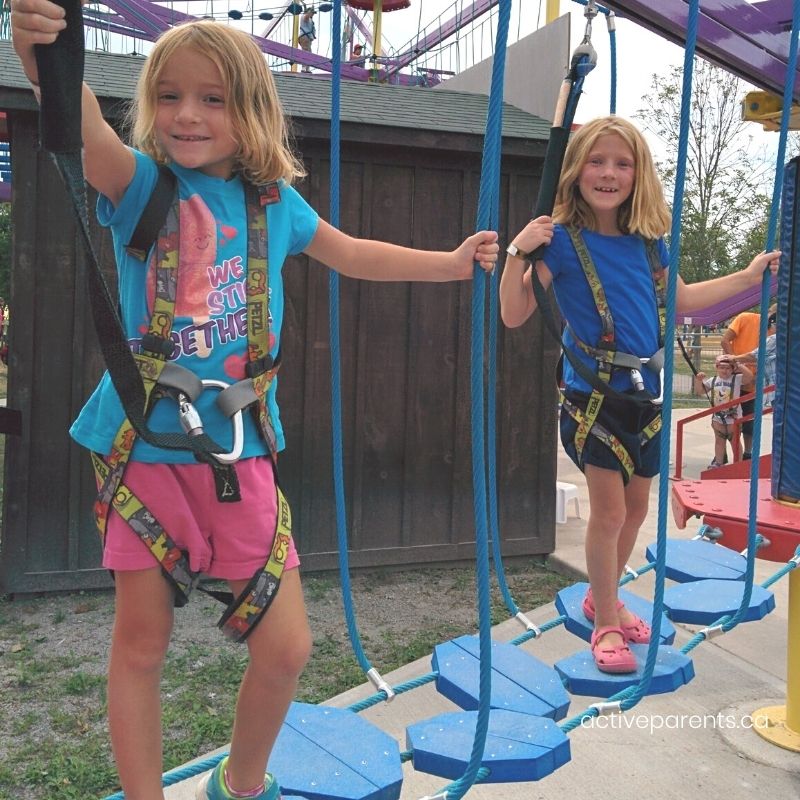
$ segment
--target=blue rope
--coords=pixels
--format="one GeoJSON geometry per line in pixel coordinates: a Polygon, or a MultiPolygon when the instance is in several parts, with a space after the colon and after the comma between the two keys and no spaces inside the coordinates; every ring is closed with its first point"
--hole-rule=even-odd
{"type": "Polygon", "coordinates": [[[610,60],[610,91],[609,114],[616,114],[617,98],[617,54],[616,29],[609,29],[610,60]]]}
{"type": "MultiPolygon", "coordinates": [[[[459,800],[486,771],[481,765],[489,725],[491,684],[491,622],[486,469],[484,428],[484,327],[486,277],[476,265],[472,304],[471,359],[473,498],[475,517],[477,592],[479,615],[480,665],[479,688],[479,706],[471,756],[464,774],[444,789],[449,800],[459,800]]],[[[512,0],[500,0],[482,163],[477,219],[477,230],[491,228],[493,214],[496,221],[499,200],[499,156],[502,144],[502,120],[505,59],[512,0]]]]}
{"type": "MultiPolygon", "coordinates": [[[[339,305],[339,274],[333,270],[329,271],[329,315],[331,358],[332,452],[339,568],[343,604],[348,633],[354,654],[362,670],[367,673],[372,667],[363,650],[357,626],[349,572],[348,535],[344,489],[342,429],[340,332],[339,305]]],[[[333,5],[332,24],[333,51],[332,56],[331,135],[330,144],[330,224],[338,228],[340,223],[340,115],[341,93],[341,0],[335,0],[333,5]]]]}
{"type": "MultiPolygon", "coordinates": [[[[748,536],[748,544],[744,591],[739,609],[733,617],[721,625],[726,633],[740,623],[746,614],[751,599],[757,548],[754,546],[756,534],[759,482],[758,478],[761,443],[766,340],[769,315],[764,311],[768,308],[771,280],[770,270],[765,270],[762,280],[760,301],[761,305],[754,405],[752,456],[750,468],[748,536]]],[[[794,2],[792,28],[790,36],[790,45],[783,99],[779,144],[771,208],[768,226],[766,248],[768,252],[773,249],[776,234],[784,171],[784,162],[798,56],[798,33],[800,29],[800,2],[794,2]]]]}

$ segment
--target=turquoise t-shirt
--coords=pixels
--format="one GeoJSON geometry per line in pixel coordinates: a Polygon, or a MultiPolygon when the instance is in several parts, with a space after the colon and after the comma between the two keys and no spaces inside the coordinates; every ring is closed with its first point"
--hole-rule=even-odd
{"type": "MultiPolygon", "coordinates": [[[[651,357],[659,348],[659,319],[653,280],[644,240],[636,235],[609,236],[583,228],[582,235],[593,260],[613,318],[617,350],[641,357],[651,357]]],[[[553,276],[553,286],[561,314],[579,339],[589,345],[596,345],[602,332],[601,322],[592,293],[569,235],[562,225],[555,225],[553,240],[544,251],[542,258],[553,276]]],[[[592,390],[588,383],[578,376],[566,357],[563,362],[565,387],[589,394],[592,390]]],[[[578,349],[570,332],[565,329],[562,346],[570,348],[593,372],[597,369],[595,360],[578,349]]],[[[612,387],[621,391],[633,389],[627,370],[615,370],[611,383],[612,387]]],[[[658,375],[646,369],[641,369],[647,391],[655,394],[659,392],[658,375]]],[[[662,239],[658,241],[658,250],[662,266],[668,266],[668,252],[662,239]]]]}
{"type": "MultiPolygon", "coordinates": [[[[232,383],[243,378],[247,355],[246,305],[247,219],[243,184],[237,176],[227,181],[171,164],[177,178],[180,203],[180,253],[175,314],[172,337],[176,349],[171,359],[201,377],[232,383]]],[[[105,196],[98,199],[97,215],[100,223],[111,228],[119,279],[119,292],[123,326],[134,351],[148,328],[154,296],[154,268],[152,252],[146,265],[124,251],[157,179],[157,166],[151,158],[135,150],[136,174],[116,209],[105,196]]],[[[268,238],[270,337],[271,355],[278,354],[284,307],[282,268],[286,257],[302,252],[315,236],[319,216],[292,187],[282,185],[279,202],[266,207],[268,238]]],[[[107,371],[70,430],[75,441],[94,452],[109,454],[115,434],[124,420],[124,411],[107,371]]],[[[215,405],[217,390],[206,389],[195,404],[208,434],[225,449],[232,445],[232,425],[215,405]]],[[[137,439],[131,459],[151,463],[194,463],[192,453],[159,449],[137,439]]],[[[157,401],[148,419],[149,428],[158,432],[181,432],[175,401],[167,398],[157,401]]],[[[264,454],[268,451],[250,414],[244,413],[244,458],[264,454]]],[[[285,446],[276,398],[277,378],[270,389],[268,401],[279,450],[285,446]]]]}

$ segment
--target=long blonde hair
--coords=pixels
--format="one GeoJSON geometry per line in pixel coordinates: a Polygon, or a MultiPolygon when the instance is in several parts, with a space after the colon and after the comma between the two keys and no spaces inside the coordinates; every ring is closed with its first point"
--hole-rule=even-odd
{"type": "Polygon", "coordinates": [[[197,20],[171,28],[158,39],[140,74],[135,99],[129,114],[133,145],[160,163],[167,162],[166,155],[158,144],[154,129],[157,107],[157,86],[162,71],[169,58],[180,48],[189,47],[212,61],[220,71],[234,136],[238,144],[235,167],[245,178],[257,184],[282,179],[289,183],[306,173],[291,149],[288,128],[273,77],[259,48],[246,33],[210,20],[197,20]]]}
{"type": "Polygon", "coordinates": [[[573,135],[567,147],[556,197],[553,218],[555,222],[582,228],[595,229],[597,224],[594,213],[581,195],[578,184],[580,175],[592,149],[600,137],[613,134],[621,137],[632,151],[635,163],[633,188],[631,194],[618,210],[618,226],[623,233],[635,234],[648,239],[658,239],[670,229],[671,216],[650,150],[641,132],[627,120],[612,115],[595,119],[584,125],[573,135]]]}

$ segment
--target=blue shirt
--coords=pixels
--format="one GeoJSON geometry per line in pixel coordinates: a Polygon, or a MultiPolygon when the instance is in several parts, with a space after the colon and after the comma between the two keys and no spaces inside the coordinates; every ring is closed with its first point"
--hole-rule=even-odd
{"type": "MultiPolygon", "coordinates": [[[[247,272],[247,218],[243,184],[238,177],[226,180],[171,164],[178,181],[180,203],[178,292],[171,338],[176,345],[173,360],[203,378],[212,378],[232,383],[244,377],[247,349],[245,281],[247,272]]],[[[154,266],[152,253],[147,264],[129,256],[124,250],[156,183],[157,167],[152,159],[134,150],[136,165],[134,177],[115,210],[108,198],[100,196],[96,213],[101,224],[111,228],[118,272],[122,322],[132,348],[137,348],[142,335],[148,331],[154,294],[154,266]]],[[[270,353],[278,354],[284,306],[282,267],[286,257],[304,251],[317,231],[318,215],[292,187],[281,185],[281,202],[266,206],[268,228],[270,353]]],[[[114,438],[125,417],[122,407],[107,371],[70,430],[72,437],[84,447],[108,455],[114,438]]],[[[205,390],[195,404],[208,434],[225,449],[232,445],[232,425],[215,406],[216,390],[205,390]]],[[[153,463],[195,463],[192,453],[155,448],[137,439],[131,460],[153,463]]],[[[147,423],[156,432],[181,432],[175,401],[163,398],[156,403],[147,423]]],[[[266,454],[267,449],[249,412],[243,414],[245,436],[244,457],[266,454]]],[[[277,378],[269,389],[268,402],[279,450],[285,446],[276,398],[277,378]]]]}
{"type": "MultiPolygon", "coordinates": [[[[581,232],[595,265],[613,319],[617,350],[641,357],[651,357],[659,348],[659,320],[653,280],[644,239],[634,235],[608,236],[584,228],[581,232]]],[[[569,235],[562,225],[556,224],[552,243],[544,250],[543,259],[552,275],[555,294],[562,315],[576,336],[587,345],[596,346],[602,331],[601,322],[592,293],[569,235]]],[[[592,387],[578,375],[565,357],[563,375],[566,388],[590,394],[592,387]]],[[[596,360],[578,349],[569,329],[565,329],[562,344],[585,363],[589,369],[596,373],[596,360]]],[[[628,370],[615,370],[611,382],[613,388],[623,391],[633,389],[628,370]]],[[[659,393],[659,380],[655,373],[643,368],[641,372],[648,392],[659,393]]],[[[668,252],[662,239],[658,241],[658,251],[662,265],[668,266],[668,252]]]]}

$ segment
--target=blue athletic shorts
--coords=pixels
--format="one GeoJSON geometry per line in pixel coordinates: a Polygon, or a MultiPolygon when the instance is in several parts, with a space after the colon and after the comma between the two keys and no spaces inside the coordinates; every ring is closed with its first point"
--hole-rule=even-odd
{"type": "MultiPolygon", "coordinates": [[[[618,438],[629,454],[634,464],[634,474],[649,479],[660,473],[660,432],[643,444],[640,440],[640,433],[660,412],[660,407],[654,406],[645,407],[623,401],[605,397],[601,406],[596,422],[618,438]]],[[[610,448],[590,432],[585,443],[581,459],[578,458],[574,440],[578,425],[563,406],[560,413],[560,435],[565,451],[580,470],[587,464],[621,472],[624,483],[629,482],[622,464],[610,448]]],[[[564,395],[572,404],[585,412],[589,399],[588,394],[567,390],[564,395]]]]}

